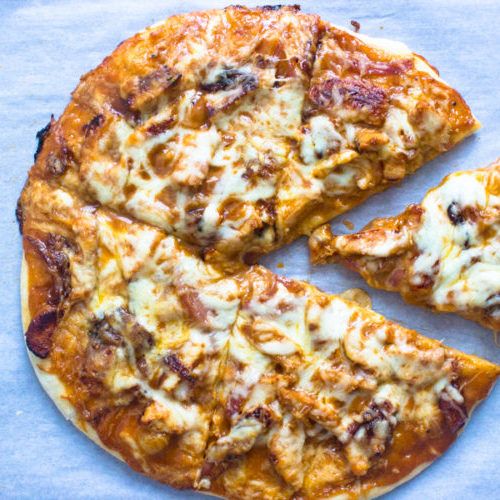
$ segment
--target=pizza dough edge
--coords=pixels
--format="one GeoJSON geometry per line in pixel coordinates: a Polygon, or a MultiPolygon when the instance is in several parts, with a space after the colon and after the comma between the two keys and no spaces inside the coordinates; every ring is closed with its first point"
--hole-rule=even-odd
{"type": "MultiPolygon", "coordinates": [[[[110,454],[120,461],[128,466],[130,470],[146,478],[155,484],[162,484],[176,491],[182,491],[171,486],[165,483],[160,483],[147,475],[147,473],[142,473],[130,468],[121,455],[104,444],[95,431],[90,425],[83,427],[79,425],[73,407],[64,397],[64,387],[55,374],[50,374],[40,369],[38,365],[38,358],[29,350],[24,342],[29,358],[35,374],[40,384],[47,395],[52,401],[61,414],[76,427],[76,429],[86,435],[90,440],[104,451],[110,454]]],[[[20,286],[21,306],[21,318],[24,341],[24,333],[27,329],[32,318],[29,309],[28,302],[29,293],[27,264],[24,251],[21,258],[20,286]]],[[[192,491],[207,496],[218,498],[224,498],[209,492],[193,489],[188,491],[192,491]]]]}

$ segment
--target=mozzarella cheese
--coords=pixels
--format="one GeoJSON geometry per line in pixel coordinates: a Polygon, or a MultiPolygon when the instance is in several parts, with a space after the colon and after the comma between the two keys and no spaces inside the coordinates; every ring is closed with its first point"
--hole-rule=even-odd
{"type": "Polygon", "coordinates": [[[498,171],[459,172],[448,177],[440,186],[428,193],[421,204],[424,210],[422,223],[413,236],[419,253],[412,270],[412,282],[417,286],[426,275],[433,278],[432,303],[442,307],[453,307],[461,310],[498,306],[500,299],[500,196],[490,191],[491,187],[500,185],[500,179],[498,171]]]}

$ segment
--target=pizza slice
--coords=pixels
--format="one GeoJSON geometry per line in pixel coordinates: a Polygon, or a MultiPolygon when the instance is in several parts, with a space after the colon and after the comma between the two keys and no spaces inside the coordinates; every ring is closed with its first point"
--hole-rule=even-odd
{"type": "Polygon", "coordinates": [[[311,260],[316,263],[340,262],[361,274],[371,286],[399,292],[408,302],[429,307],[437,311],[457,313],[495,331],[500,330],[500,163],[496,163],[482,169],[454,173],[446,177],[439,186],[429,191],[419,205],[410,205],[401,215],[375,220],[358,233],[334,236],[328,226],[323,226],[314,232],[310,240],[311,260]]]}
{"type": "Polygon", "coordinates": [[[379,315],[339,296],[326,295],[308,284],[285,279],[259,267],[252,267],[242,278],[242,296],[240,309],[230,337],[228,355],[218,389],[218,409],[214,414],[211,437],[205,455],[205,461],[197,488],[229,498],[369,498],[380,495],[413,476],[444,452],[458,435],[477,402],[485,397],[500,371],[498,367],[480,359],[460,353],[388,321],[379,315]]]}
{"type": "Polygon", "coordinates": [[[104,63],[83,78],[63,116],[43,131],[36,164],[30,176],[56,182],[88,199],[153,225],[203,249],[206,259],[228,266],[228,259],[268,252],[304,234],[406,176],[477,129],[479,125],[461,96],[444,82],[425,60],[400,44],[376,40],[333,27],[316,16],[302,13],[296,7],[286,6],[278,9],[233,7],[173,17],[142,32],[120,45],[104,63]]]}
{"type": "Polygon", "coordinates": [[[353,497],[378,495],[407,479],[444,452],[462,428],[474,406],[487,395],[500,370],[494,364],[452,350],[398,326],[344,298],[326,295],[307,284],[279,277],[259,266],[227,277],[202,261],[199,254],[158,230],[94,206],[86,206],[61,188],[45,193],[37,205],[33,196],[23,212],[23,237],[26,243],[23,290],[28,343],[37,375],[62,412],[94,440],[141,472],[178,488],[196,488],[229,497],[309,498],[349,493],[353,497]],[[41,320],[36,304],[51,303],[53,295],[59,298],[54,321],[41,320]],[[93,284],[90,293],[73,295],[86,281],[93,284]],[[92,223],[76,224],[74,217],[90,214],[92,223]],[[46,297],[33,303],[30,297],[46,297]],[[66,242],[58,247],[49,242],[66,242]]]}

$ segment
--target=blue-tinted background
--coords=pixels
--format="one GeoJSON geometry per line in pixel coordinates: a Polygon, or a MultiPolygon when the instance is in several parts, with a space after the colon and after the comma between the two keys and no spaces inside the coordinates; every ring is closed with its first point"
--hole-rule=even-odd
{"type": "MultiPolygon", "coordinates": [[[[47,123],[51,114],[60,115],[81,74],[96,66],[119,42],[144,27],[174,13],[225,5],[231,1],[76,0],[26,1],[0,0],[0,322],[0,498],[124,498],[128,499],[203,498],[196,494],[180,493],[142,477],[100,449],[63,419],[37,382],[25,352],[21,329],[19,301],[20,239],[14,217],[15,203],[31,164],[35,147],[35,133],[47,123]]],[[[497,24],[500,14],[500,1],[453,1],[445,0],[393,1],[383,0],[347,1],[302,1],[302,10],[316,13],[341,26],[348,26],[351,19],[361,22],[361,33],[403,41],[438,67],[443,78],[460,90],[484,126],[477,135],[423,168],[400,187],[372,198],[367,204],[336,221],[337,231],[346,232],[341,220],[350,219],[358,229],[373,217],[398,213],[406,204],[420,199],[426,191],[450,171],[485,165],[500,155],[500,100],[498,96],[500,76],[500,41],[497,24]]],[[[500,426],[500,392],[498,388],[480,408],[456,444],[428,470],[387,497],[393,499],[446,499],[499,498],[500,426]]],[[[460,349],[500,362],[500,351],[489,332],[469,322],[450,315],[439,316],[404,304],[397,295],[371,291],[375,309],[391,318],[460,349]]],[[[279,261],[285,265],[276,272],[310,281],[326,291],[335,292],[351,287],[366,287],[357,275],[333,266],[311,268],[304,239],[264,259],[273,270],[279,261]]],[[[248,2],[237,0],[241,4],[276,3],[271,0],[248,2]]]]}

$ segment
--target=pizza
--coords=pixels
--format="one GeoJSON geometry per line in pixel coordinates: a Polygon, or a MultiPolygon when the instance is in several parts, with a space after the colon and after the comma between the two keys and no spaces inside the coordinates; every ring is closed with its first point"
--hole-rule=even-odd
{"type": "Polygon", "coordinates": [[[16,212],[23,240],[22,291],[23,322],[29,355],[41,383],[64,415],[98,444],[145,475],[177,488],[189,488],[228,498],[361,498],[379,496],[416,474],[444,452],[461,431],[475,406],[487,396],[500,372],[500,367],[428,339],[372,312],[366,297],[354,291],[339,296],[325,294],[310,284],[281,277],[254,263],[257,256],[283,245],[387,187],[473,132],[479,125],[458,93],[445,84],[424,60],[397,43],[373,40],[335,27],[294,7],[230,8],[171,17],[124,42],[98,68],[83,77],[63,115],[38,133],[39,146],[16,212]]]}
{"type": "Polygon", "coordinates": [[[374,287],[399,292],[407,302],[429,307],[437,311],[457,313],[495,331],[500,331],[500,163],[496,161],[488,167],[476,170],[456,172],[446,177],[439,186],[429,191],[420,204],[412,204],[401,214],[393,217],[376,219],[358,233],[334,236],[329,226],[323,226],[317,229],[310,238],[311,259],[317,263],[340,262],[359,273],[374,287]]]}

